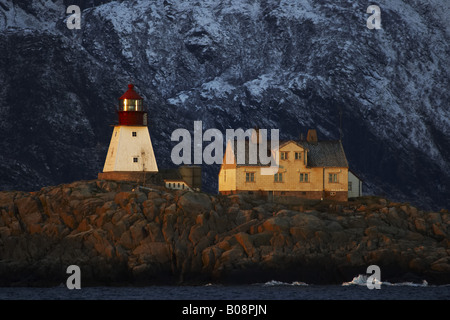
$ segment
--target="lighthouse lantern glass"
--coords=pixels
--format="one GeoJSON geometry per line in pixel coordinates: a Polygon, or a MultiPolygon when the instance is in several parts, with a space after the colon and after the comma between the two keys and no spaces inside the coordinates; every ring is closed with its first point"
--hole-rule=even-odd
{"type": "Polygon", "coordinates": [[[120,100],[119,109],[119,111],[142,111],[142,100],[138,99],[122,99],[124,100],[120,100]]]}

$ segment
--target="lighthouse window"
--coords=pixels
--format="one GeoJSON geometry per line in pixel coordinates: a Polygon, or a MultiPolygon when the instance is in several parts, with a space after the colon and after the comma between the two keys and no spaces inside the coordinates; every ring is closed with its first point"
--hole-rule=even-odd
{"type": "Polygon", "coordinates": [[[136,100],[135,104],[136,108],[136,111],[142,111],[142,100],[136,100]]]}
{"type": "Polygon", "coordinates": [[[138,158],[136,157],[134,157],[133,160],[134,163],[137,163],[138,162],[138,158]]]}
{"type": "Polygon", "coordinates": [[[135,137],[137,136],[137,132],[132,132],[132,136],[135,137]]]}

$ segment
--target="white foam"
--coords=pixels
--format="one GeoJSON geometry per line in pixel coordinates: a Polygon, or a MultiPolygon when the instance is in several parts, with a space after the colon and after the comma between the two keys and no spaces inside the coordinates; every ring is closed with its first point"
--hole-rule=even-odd
{"type": "MultiPolygon", "coordinates": [[[[374,282],[372,283],[378,283],[387,286],[402,286],[423,287],[427,287],[429,283],[425,280],[422,281],[422,283],[407,282],[395,283],[387,282],[383,282],[375,278],[374,282]]],[[[342,283],[342,286],[358,285],[362,286],[366,286],[367,284],[367,279],[368,279],[367,275],[361,275],[361,274],[353,278],[352,281],[342,283]]]]}
{"type": "Polygon", "coordinates": [[[361,275],[361,274],[356,277],[353,278],[352,281],[342,283],[342,286],[358,285],[362,286],[366,286],[367,284],[367,276],[365,275],[361,275]]]}
{"type": "Polygon", "coordinates": [[[262,284],[265,286],[308,286],[308,284],[303,282],[295,281],[291,283],[284,282],[273,280],[272,280],[262,284]]]}
{"type": "Polygon", "coordinates": [[[426,287],[428,286],[428,282],[425,280],[423,280],[422,283],[418,283],[408,282],[397,283],[383,282],[383,284],[393,286],[404,286],[421,287],[426,287]]]}

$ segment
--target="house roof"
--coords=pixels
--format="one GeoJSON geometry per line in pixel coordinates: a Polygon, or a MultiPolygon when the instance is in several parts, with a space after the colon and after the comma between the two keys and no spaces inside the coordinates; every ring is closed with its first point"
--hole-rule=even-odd
{"type": "MultiPolygon", "coordinates": [[[[341,141],[319,141],[316,143],[310,143],[306,141],[300,141],[288,140],[279,142],[279,149],[291,142],[294,143],[303,148],[308,150],[307,163],[309,167],[348,167],[348,163],[342,145],[341,141]]],[[[249,150],[249,141],[245,139],[244,147],[245,146],[245,163],[237,163],[237,166],[270,166],[270,163],[265,165],[261,164],[258,153],[256,163],[252,164],[250,163],[249,150]]],[[[235,139],[234,148],[235,159],[237,159],[238,144],[235,139]]],[[[270,149],[271,145],[271,141],[267,141],[267,155],[271,154],[270,149]]]]}
{"type": "Polygon", "coordinates": [[[305,148],[305,147],[301,145],[298,141],[292,140],[282,140],[284,141],[279,141],[279,148],[281,148],[285,146],[290,143],[293,143],[303,148],[305,148]]]}
{"type": "Polygon", "coordinates": [[[363,181],[365,181],[361,178],[360,177],[360,176],[355,173],[352,169],[349,169],[349,172],[353,174],[358,180],[363,181]]]}
{"type": "Polygon", "coordinates": [[[297,143],[308,150],[307,163],[309,167],[348,167],[348,163],[341,141],[319,141],[316,143],[310,143],[305,141],[301,141],[297,143]]]}

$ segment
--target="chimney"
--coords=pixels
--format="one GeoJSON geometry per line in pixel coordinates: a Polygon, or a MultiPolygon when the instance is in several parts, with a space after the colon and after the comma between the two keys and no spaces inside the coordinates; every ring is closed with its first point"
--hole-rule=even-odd
{"type": "Polygon", "coordinates": [[[309,129],[307,135],[307,142],[312,143],[317,143],[318,141],[317,137],[317,133],[315,129],[309,129]]]}
{"type": "Polygon", "coordinates": [[[304,141],[304,136],[302,132],[300,135],[300,141],[304,141]]]}

